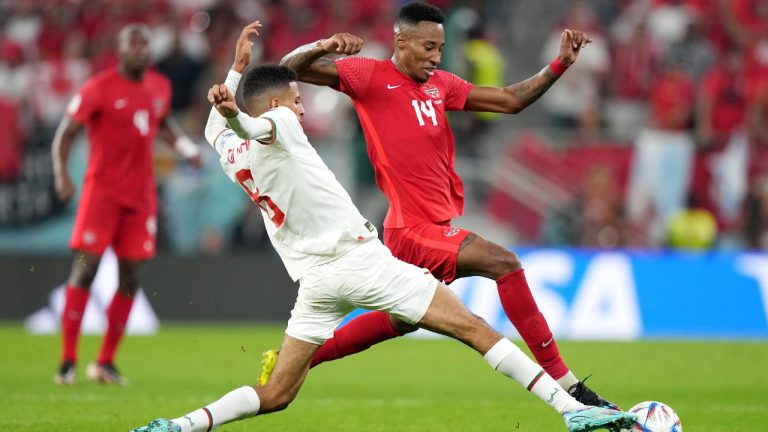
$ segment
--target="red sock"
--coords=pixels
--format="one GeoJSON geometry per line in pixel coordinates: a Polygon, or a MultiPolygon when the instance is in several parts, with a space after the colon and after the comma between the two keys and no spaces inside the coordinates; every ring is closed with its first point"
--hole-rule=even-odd
{"type": "Polygon", "coordinates": [[[520,270],[507,274],[497,280],[498,291],[503,308],[506,314],[526,343],[537,361],[551,377],[557,380],[566,374],[569,370],[562,359],[551,331],[544,317],[539,310],[525,278],[524,271],[520,270]]]}
{"type": "Polygon", "coordinates": [[[314,367],[324,362],[342,358],[351,354],[363,351],[376,344],[400,335],[392,325],[388,314],[380,311],[374,311],[365,313],[353,319],[341,327],[335,330],[334,336],[323,344],[314,355],[310,367],[314,367]]]}
{"type": "Polygon", "coordinates": [[[97,360],[99,364],[105,364],[112,363],[119,343],[122,338],[134,300],[134,296],[129,296],[117,291],[114,296],[107,312],[108,323],[108,327],[103,339],[102,346],[97,360]]]}
{"type": "Polygon", "coordinates": [[[65,291],[65,301],[61,319],[62,337],[62,349],[61,362],[77,362],[77,347],[81,324],[90,293],[89,290],[84,289],[68,284],[65,291]]]}

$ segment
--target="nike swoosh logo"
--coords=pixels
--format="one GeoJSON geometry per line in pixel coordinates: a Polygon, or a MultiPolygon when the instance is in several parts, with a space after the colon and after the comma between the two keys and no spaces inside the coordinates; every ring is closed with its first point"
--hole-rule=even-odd
{"type": "Polygon", "coordinates": [[[542,348],[546,348],[548,346],[554,341],[554,337],[551,337],[548,341],[544,342],[542,342],[541,346],[542,348]]]}
{"type": "Polygon", "coordinates": [[[388,84],[387,87],[389,89],[394,89],[399,87],[402,85],[397,85],[393,86],[388,84]]]}

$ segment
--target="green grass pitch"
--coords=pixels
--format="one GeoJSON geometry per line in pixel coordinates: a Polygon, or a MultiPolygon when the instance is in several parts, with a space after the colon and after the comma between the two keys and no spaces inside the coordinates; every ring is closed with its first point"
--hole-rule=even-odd
{"type": "MultiPolygon", "coordinates": [[[[86,363],[96,355],[99,338],[86,336],[81,343],[80,379],[75,386],[63,388],[52,385],[52,376],[57,362],[59,339],[55,336],[29,336],[16,324],[0,325],[0,357],[3,365],[0,377],[4,431],[126,431],[158,417],[176,417],[210,402],[234,388],[254,382],[260,370],[260,352],[279,345],[282,338],[282,327],[250,325],[165,325],[156,337],[129,337],[121,349],[118,364],[131,383],[125,389],[89,383],[82,377],[86,363]]],[[[561,417],[513,381],[489,369],[481,357],[455,341],[402,339],[379,345],[366,352],[312,369],[298,398],[286,411],[223,426],[219,431],[368,432],[565,431],[561,417]]],[[[768,431],[768,342],[653,341],[628,343],[566,342],[559,344],[565,359],[578,375],[594,373],[589,383],[595,390],[626,408],[642,400],[659,400],[670,404],[679,414],[686,432],[768,431]]]]}

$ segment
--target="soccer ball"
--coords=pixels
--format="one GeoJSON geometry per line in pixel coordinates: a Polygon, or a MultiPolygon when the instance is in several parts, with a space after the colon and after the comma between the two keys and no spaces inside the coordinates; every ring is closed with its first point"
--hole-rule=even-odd
{"type": "Polygon", "coordinates": [[[679,418],[672,408],[665,404],[657,401],[646,401],[637,404],[627,411],[637,415],[637,420],[628,431],[635,432],[682,432],[682,426],[679,418]]]}

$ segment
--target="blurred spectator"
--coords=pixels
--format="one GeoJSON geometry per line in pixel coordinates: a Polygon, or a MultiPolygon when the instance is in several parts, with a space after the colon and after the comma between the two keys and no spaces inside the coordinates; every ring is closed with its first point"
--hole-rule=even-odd
{"type": "Polygon", "coordinates": [[[657,45],[650,36],[644,24],[640,23],[628,23],[619,27],[622,30],[614,32],[611,54],[611,72],[608,76],[610,92],[610,99],[606,102],[605,116],[611,136],[619,140],[626,141],[632,140],[645,122],[646,105],[658,66],[661,53],[657,45]]]}
{"type": "Polygon", "coordinates": [[[90,64],[85,56],[86,50],[85,39],[78,33],[70,33],[62,38],[59,54],[51,55],[34,65],[34,72],[31,76],[32,80],[30,88],[32,104],[35,116],[46,133],[51,135],[67,105],[79,88],[91,74],[90,64]]]}
{"type": "Polygon", "coordinates": [[[701,82],[697,105],[696,122],[698,139],[702,144],[711,148],[712,153],[708,159],[709,168],[712,177],[711,186],[711,197],[717,210],[718,221],[723,234],[721,238],[727,241],[737,222],[747,188],[748,138],[745,127],[747,100],[756,96],[747,94],[750,89],[744,65],[743,51],[733,46],[724,56],[722,60],[707,73],[701,82]]]}
{"type": "Polygon", "coordinates": [[[755,40],[768,36],[768,0],[730,0],[730,2],[722,3],[731,7],[724,7],[722,19],[723,23],[731,42],[745,48],[755,40]]]}
{"type": "Polygon", "coordinates": [[[682,66],[690,75],[694,82],[698,82],[716,61],[716,52],[710,41],[703,35],[701,22],[698,19],[691,22],[688,26],[682,40],[671,45],[668,50],[668,55],[682,60],[682,66]]]}
{"type": "Polygon", "coordinates": [[[18,0],[11,2],[10,15],[5,22],[5,34],[8,39],[14,41],[21,47],[28,51],[24,54],[31,56],[35,54],[34,48],[42,23],[42,18],[39,12],[39,8],[36,0],[18,0]]]}
{"type": "Polygon", "coordinates": [[[761,176],[756,178],[753,182],[749,193],[745,201],[745,210],[743,228],[743,233],[746,246],[755,249],[768,250],[768,173],[765,173],[761,176]]]}
{"type": "Polygon", "coordinates": [[[663,244],[670,218],[684,208],[689,191],[694,153],[694,139],[691,130],[691,122],[693,117],[695,88],[692,79],[683,67],[682,58],[667,57],[663,71],[656,79],[650,94],[648,126],[637,136],[634,146],[634,152],[626,204],[629,220],[637,227],[642,227],[650,244],[658,245],[663,244]]]}
{"type": "MultiPolygon", "coordinates": [[[[466,39],[462,45],[462,57],[465,62],[465,70],[461,76],[478,86],[490,86],[503,87],[505,75],[505,61],[500,51],[486,33],[484,23],[480,20],[479,15],[467,30],[466,39]]],[[[476,155],[478,150],[477,144],[483,135],[487,133],[490,125],[501,118],[501,114],[486,112],[472,112],[471,115],[463,116],[469,123],[456,129],[457,139],[457,150],[461,150],[465,154],[476,155]]]]}
{"type": "Polygon", "coordinates": [[[6,182],[17,178],[21,170],[22,161],[23,155],[22,151],[23,147],[22,131],[18,106],[14,101],[10,101],[0,98],[0,182],[6,182]]]}
{"type": "Polygon", "coordinates": [[[192,95],[197,89],[196,84],[205,66],[205,64],[198,60],[186,51],[182,45],[183,37],[183,33],[180,26],[174,26],[174,30],[171,36],[171,45],[170,50],[156,65],[157,70],[167,76],[171,82],[173,95],[171,106],[174,113],[189,107],[191,99],[200,95],[192,95]]]}
{"type": "Polygon", "coordinates": [[[685,0],[662,0],[654,2],[647,16],[647,24],[651,34],[662,46],[665,50],[671,45],[682,41],[690,24],[694,21],[694,10],[689,6],[685,0]]]}
{"type": "Polygon", "coordinates": [[[579,61],[574,64],[542,98],[542,102],[550,118],[552,125],[561,128],[575,129],[583,134],[592,135],[598,133],[601,120],[600,115],[603,82],[610,67],[610,55],[607,42],[588,2],[581,0],[569,1],[570,6],[563,19],[552,31],[543,47],[541,61],[546,64],[552,60],[552,53],[559,52],[562,31],[566,28],[582,29],[594,40],[579,54],[579,61]]]}
{"type": "Polygon", "coordinates": [[[587,247],[610,248],[626,246],[632,242],[629,227],[623,216],[621,198],[621,194],[617,186],[616,176],[611,166],[604,164],[595,164],[587,170],[580,191],[571,205],[564,209],[560,209],[550,214],[545,222],[540,240],[544,243],[550,245],[578,245],[587,247]]]}

